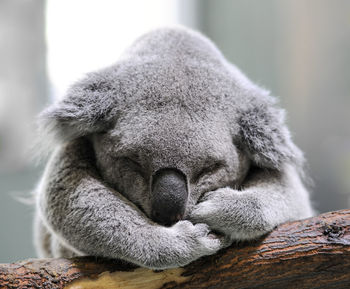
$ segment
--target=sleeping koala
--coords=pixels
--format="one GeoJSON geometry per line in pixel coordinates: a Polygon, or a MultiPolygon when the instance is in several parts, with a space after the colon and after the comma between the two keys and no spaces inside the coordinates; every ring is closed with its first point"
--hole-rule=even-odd
{"type": "Polygon", "coordinates": [[[198,33],[182,28],[163,28],[151,32],[139,38],[122,56],[118,62],[110,67],[89,74],[70,88],[66,96],[43,112],[40,119],[48,138],[56,139],[56,145],[37,190],[35,229],[36,246],[41,257],[68,257],[82,255],[92,255],[119,259],[148,268],[161,269],[183,266],[205,255],[213,254],[236,240],[254,239],[268,232],[282,222],[312,216],[308,192],[302,182],[300,174],[303,164],[303,155],[293,143],[284,121],[284,111],[276,106],[276,100],[265,91],[252,83],[234,66],[225,59],[212,42],[198,33]]]}

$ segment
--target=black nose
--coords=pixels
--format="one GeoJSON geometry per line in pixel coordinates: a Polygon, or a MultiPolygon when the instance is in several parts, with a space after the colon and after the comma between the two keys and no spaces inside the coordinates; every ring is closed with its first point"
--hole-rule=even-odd
{"type": "Polygon", "coordinates": [[[183,217],[185,211],[188,195],[186,176],[180,171],[176,169],[167,169],[158,170],[152,177],[151,194],[151,210],[152,208],[151,216],[152,220],[163,225],[169,226],[175,223],[183,217]]]}

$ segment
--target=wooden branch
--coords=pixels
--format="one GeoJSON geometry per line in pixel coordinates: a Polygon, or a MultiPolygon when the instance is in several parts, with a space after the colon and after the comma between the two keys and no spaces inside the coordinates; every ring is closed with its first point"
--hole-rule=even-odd
{"type": "Polygon", "coordinates": [[[320,215],[309,219],[283,224],[266,236],[257,241],[243,244],[237,244],[215,255],[200,259],[183,268],[160,271],[154,271],[142,268],[134,268],[120,262],[89,257],[68,259],[34,259],[11,264],[0,264],[0,288],[106,288],[247,288],[350,288],[350,210],[341,210],[320,215]]]}

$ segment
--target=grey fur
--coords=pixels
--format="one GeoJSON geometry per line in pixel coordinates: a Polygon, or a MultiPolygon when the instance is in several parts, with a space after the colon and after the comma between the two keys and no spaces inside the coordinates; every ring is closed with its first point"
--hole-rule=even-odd
{"type": "Polygon", "coordinates": [[[89,74],[70,88],[64,99],[54,104],[41,114],[40,121],[47,138],[54,138],[57,144],[37,190],[36,242],[39,255],[47,257],[63,257],[77,255],[94,255],[121,259],[146,267],[160,269],[182,266],[202,256],[212,254],[236,240],[256,238],[266,233],[282,222],[312,216],[308,193],[300,179],[299,173],[303,164],[303,155],[293,143],[284,121],[284,111],[277,107],[275,99],[266,91],[253,84],[236,68],[226,60],[211,41],[196,32],[181,28],[163,28],[151,32],[138,39],[113,66],[89,74]],[[154,173],[163,168],[175,168],[186,175],[189,194],[186,205],[184,219],[167,228],[151,221],[150,187],[154,173]],[[224,237],[219,237],[210,231],[220,232],[224,237]]]}

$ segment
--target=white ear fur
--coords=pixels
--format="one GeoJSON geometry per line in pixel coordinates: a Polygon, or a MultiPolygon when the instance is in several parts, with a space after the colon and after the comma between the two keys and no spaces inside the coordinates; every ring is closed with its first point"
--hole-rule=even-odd
{"type": "MultiPolygon", "coordinates": [[[[291,139],[290,133],[284,122],[285,120],[285,111],[275,106],[273,98],[269,96],[269,101],[264,103],[257,101],[252,105],[241,113],[239,120],[241,136],[250,156],[250,157],[257,166],[277,169],[281,169],[283,163],[288,162],[293,163],[299,166],[303,165],[304,160],[302,152],[295,146],[291,139]]],[[[266,101],[266,95],[264,98],[266,101]]]]}
{"type": "Polygon", "coordinates": [[[49,107],[40,114],[38,121],[40,130],[43,136],[50,141],[53,140],[61,142],[70,140],[96,132],[105,130],[110,126],[112,119],[115,115],[111,112],[117,108],[116,97],[117,94],[111,85],[97,73],[92,73],[82,80],[78,82],[68,90],[67,94],[63,99],[49,107]]]}

